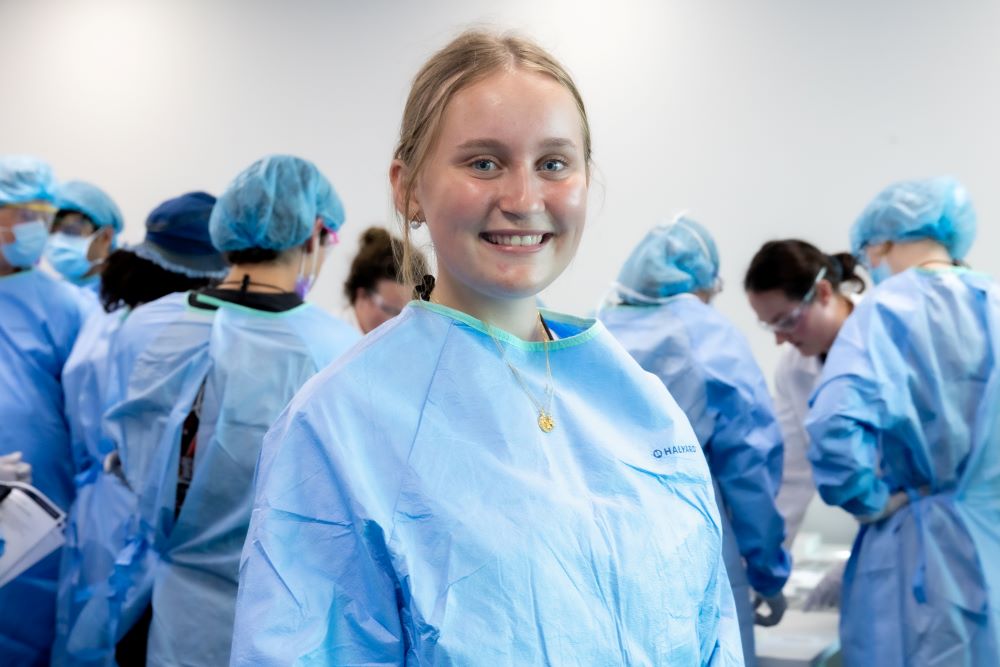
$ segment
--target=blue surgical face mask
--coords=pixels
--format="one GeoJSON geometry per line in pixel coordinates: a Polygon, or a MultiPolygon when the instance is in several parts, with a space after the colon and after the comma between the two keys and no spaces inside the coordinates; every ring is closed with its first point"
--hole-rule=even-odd
{"type": "Polygon", "coordinates": [[[39,260],[43,253],[49,236],[46,224],[42,221],[38,220],[14,225],[11,230],[14,236],[14,242],[0,245],[0,251],[8,263],[15,268],[30,268],[39,260]]]}
{"type": "Polygon", "coordinates": [[[92,267],[92,263],[88,260],[87,254],[94,236],[85,237],[66,234],[61,232],[52,234],[45,249],[45,258],[53,268],[68,280],[75,281],[83,277],[92,267]]]}
{"type": "Polygon", "coordinates": [[[877,285],[881,283],[892,276],[892,272],[887,262],[883,259],[879,264],[868,271],[871,278],[874,284],[877,285]]]}

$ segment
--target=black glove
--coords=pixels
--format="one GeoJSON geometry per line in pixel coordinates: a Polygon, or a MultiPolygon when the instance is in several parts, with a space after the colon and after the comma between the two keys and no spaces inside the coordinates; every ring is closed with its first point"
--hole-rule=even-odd
{"type": "Polygon", "coordinates": [[[754,620],[755,624],[765,627],[770,627],[778,624],[783,616],[788,607],[788,603],[783,593],[780,591],[774,595],[769,597],[765,597],[755,593],[754,600],[755,618],[754,620]],[[771,614],[766,616],[756,610],[765,602],[771,614]]]}

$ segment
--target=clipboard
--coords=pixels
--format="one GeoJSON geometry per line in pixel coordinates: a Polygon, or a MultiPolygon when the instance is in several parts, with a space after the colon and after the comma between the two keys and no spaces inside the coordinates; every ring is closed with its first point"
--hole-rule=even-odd
{"type": "Polygon", "coordinates": [[[5,585],[29,568],[62,546],[65,542],[64,531],[66,516],[64,512],[39,490],[31,485],[18,482],[2,482],[0,486],[0,587],[5,585]]]}

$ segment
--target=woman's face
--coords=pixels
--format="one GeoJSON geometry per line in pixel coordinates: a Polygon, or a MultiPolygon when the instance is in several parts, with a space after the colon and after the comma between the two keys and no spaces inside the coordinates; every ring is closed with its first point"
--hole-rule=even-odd
{"type": "Polygon", "coordinates": [[[837,300],[842,298],[835,294],[829,282],[822,280],[817,283],[815,296],[807,302],[789,299],[783,291],[777,289],[760,292],[748,291],[747,297],[759,320],[773,332],[777,344],[788,342],[798,349],[805,356],[814,356],[827,353],[834,342],[842,322],[836,306],[837,300]]]}
{"type": "Polygon", "coordinates": [[[413,288],[409,286],[386,279],[380,279],[373,290],[358,288],[354,302],[354,310],[361,331],[366,334],[400,313],[412,297],[413,288]]]}
{"type": "MultiPolygon", "coordinates": [[[[582,122],[570,91],[546,75],[516,70],[497,73],[458,92],[449,103],[441,122],[440,133],[417,180],[412,205],[427,222],[438,260],[438,283],[486,299],[520,299],[534,296],[560,275],[574,256],[584,228],[589,180],[584,154],[582,122]]],[[[400,178],[392,179],[398,191],[400,178]]]]}

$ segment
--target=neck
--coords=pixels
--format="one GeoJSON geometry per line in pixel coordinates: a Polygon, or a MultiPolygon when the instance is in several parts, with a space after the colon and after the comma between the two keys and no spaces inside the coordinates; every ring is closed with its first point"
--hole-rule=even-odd
{"type": "Polygon", "coordinates": [[[534,296],[516,299],[490,298],[469,289],[441,272],[432,295],[432,301],[463,312],[527,341],[541,341],[545,339],[545,335],[539,323],[537,307],[534,296]]]}
{"type": "Polygon", "coordinates": [[[835,341],[841,327],[853,310],[853,304],[848,298],[838,295],[835,299],[833,307],[833,322],[832,333],[824,348],[822,355],[827,354],[835,341]]]}
{"type": "Polygon", "coordinates": [[[928,239],[922,239],[917,241],[907,242],[901,242],[894,244],[887,257],[890,266],[894,274],[915,267],[927,264],[933,265],[938,264],[943,266],[952,264],[952,259],[946,248],[936,241],[928,239]]]}
{"type": "Polygon", "coordinates": [[[290,292],[294,291],[297,274],[298,261],[294,262],[271,262],[259,264],[247,264],[233,265],[223,282],[226,289],[239,289],[243,282],[245,276],[249,278],[249,284],[246,291],[253,292],[275,293],[275,287],[285,292],[290,292]]]}

